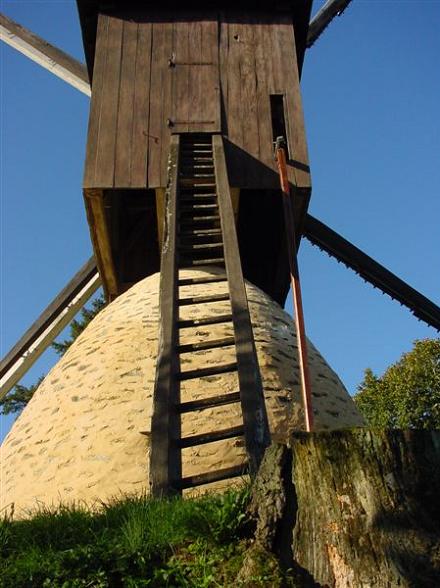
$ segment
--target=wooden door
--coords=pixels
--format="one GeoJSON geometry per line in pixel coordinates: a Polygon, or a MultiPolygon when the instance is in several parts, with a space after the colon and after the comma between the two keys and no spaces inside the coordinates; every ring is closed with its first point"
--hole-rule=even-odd
{"type": "Polygon", "coordinates": [[[220,91],[218,53],[218,22],[213,20],[194,19],[183,22],[174,22],[173,50],[169,60],[172,82],[172,89],[171,112],[167,123],[172,132],[220,132],[221,128],[220,115],[220,91]]]}

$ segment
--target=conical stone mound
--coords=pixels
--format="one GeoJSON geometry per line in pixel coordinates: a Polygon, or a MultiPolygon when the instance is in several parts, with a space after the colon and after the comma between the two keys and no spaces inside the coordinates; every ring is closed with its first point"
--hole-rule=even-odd
{"type": "MultiPolygon", "coordinates": [[[[98,500],[106,501],[125,493],[148,492],[150,434],[158,335],[158,305],[159,273],[138,283],[103,310],[90,324],[46,377],[4,441],[1,450],[1,509],[14,502],[16,514],[41,505],[84,501],[90,504],[98,500]]],[[[275,440],[283,440],[290,429],[303,429],[295,335],[291,317],[257,287],[247,283],[247,292],[272,435],[275,440]]],[[[320,430],[358,426],[363,422],[344,386],[313,345],[309,341],[309,355],[316,425],[320,430]]],[[[234,465],[246,458],[242,439],[234,439],[183,450],[183,475],[187,476],[234,465]]],[[[241,423],[240,404],[233,404],[183,415],[182,436],[232,427],[241,423]]],[[[236,374],[230,373],[182,382],[181,402],[239,390],[236,374]]],[[[235,347],[201,351],[181,358],[186,369],[224,363],[235,360],[235,347]]],[[[218,339],[232,334],[232,324],[206,326],[182,330],[181,343],[218,339]]],[[[228,313],[229,302],[210,303],[208,308],[201,305],[181,307],[181,318],[228,313]]],[[[198,293],[192,285],[187,295],[221,293],[227,289],[225,281],[201,286],[198,293]]],[[[185,277],[199,277],[222,272],[216,267],[184,271],[185,277]]]]}

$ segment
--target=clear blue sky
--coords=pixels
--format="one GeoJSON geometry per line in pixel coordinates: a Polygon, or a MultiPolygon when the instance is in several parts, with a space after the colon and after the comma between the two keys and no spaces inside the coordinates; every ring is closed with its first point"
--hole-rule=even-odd
{"type": "MultiPolygon", "coordinates": [[[[440,118],[439,114],[440,96],[440,2],[436,0],[354,0],[342,17],[336,19],[306,55],[302,83],[304,105],[313,178],[312,213],[440,305],[440,118]]],[[[82,199],[81,188],[89,102],[88,98],[2,43],[1,50],[1,354],[4,355],[92,252],[82,199]]],[[[380,373],[412,345],[413,339],[439,336],[435,330],[417,321],[410,312],[304,241],[301,246],[300,260],[307,333],[353,394],[367,366],[380,373]]],[[[80,60],[84,60],[75,1],[0,1],[1,11],[80,60]]],[[[48,351],[22,382],[29,384],[52,366],[56,356],[48,351]]],[[[1,440],[9,428],[12,419],[1,417],[1,440]]],[[[315,2],[315,12],[322,2],[315,2]]]]}

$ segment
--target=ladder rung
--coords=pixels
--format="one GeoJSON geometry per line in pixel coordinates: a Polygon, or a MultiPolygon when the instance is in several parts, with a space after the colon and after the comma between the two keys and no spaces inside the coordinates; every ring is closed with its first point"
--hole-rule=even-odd
{"type": "Polygon", "coordinates": [[[206,147],[198,147],[195,149],[183,149],[181,153],[181,157],[189,157],[204,156],[208,156],[212,159],[212,148],[210,145],[206,145],[206,147]]]}
{"type": "Polygon", "coordinates": [[[239,426],[233,427],[219,431],[204,433],[183,438],[175,441],[178,447],[182,449],[213,442],[220,441],[244,435],[244,425],[239,426]]]}
{"type": "Polygon", "coordinates": [[[210,215],[208,216],[200,216],[189,218],[181,219],[180,224],[187,226],[187,225],[191,225],[199,223],[217,221],[221,218],[217,215],[210,215]]]}
{"type": "Polygon", "coordinates": [[[181,490],[216,482],[232,478],[246,475],[249,470],[248,463],[242,464],[219,470],[186,477],[183,478],[177,482],[173,483],[173,486],[181,490]]]}
{"type": "MultiPolygon", "coordinates": [[[[196,160],[195,158],[189,159],[191,158],[186,158],[185,161],[181,163],[180,170],[180,176],[184,170],[191,170],[189,171],[199,170],[203,171],[208,170],[214,170],[214,165],[211,158],[204,158],[204,161],[200,162],[200,159],[196,160]]],[[[215,175],[212,171],[210,175],[215,175]]]]}
{"type": "Polygon", "coordinates": [[[240,392],[233,392],[235,393],[224,394],[209,398],[205,398],[186,402],[178,404],[176,408],[179,413],[185,413],[222,406],[224,405],[236,403],[240,401],[240,392]]]}
{"type": "Polygon", "coordinates": [[[188,231],[180,232],[180,235],[186,237],[184,238],[191,237],[203,237],[215,235],[219,235],[223,234],[221,228],[213,228],[205,229],[201,228],[197,228],[193,231],[188,231]]]}
{"type": "Polygon", "coordinates": [[[210,340],[201,342],[186,344],[179,345],[178,348],[179,353],[197,352],[198,351],[230,346],[235,344],[235,337],[228,337],[222,339],[210,340]]]}
{"type": "Polygon", "coordinates": [[[188,328],[196,326],[201,326],[231,322],[232,320],[232,314],[226,314],[224,315],[217,315],[209,317],[190,319],[178,320],[178,328],[188,328]]]}
{"type": "Polygon", "coordinates": [[[211,186],[212,189],[207,189],[202,186],[197,186],[189,187],[182,186],[180,189],[180,195],[206,196],[213,196],[217,194],[215,187],[211,186]]]}
{"type": "Polygon", "coordinates": [[[196,220],[199,218],[209,216],[216,216],[219,218],[216,214],[218,210],[217,204],[212,204],[214,205],[209,205],[202,208],[200,207],[187,207],[180,211],[180,220],[183,221],[192,220],[196,220]]]}
{"type": "Polygon", "coordinates": [[[189,278],[183,278],[179,280],[178,285],[180,286],[184,286],[204,284],[214,283],[221,282],[226,282],[228,278],[220,276],[213,276],[211,277],[189,278]]]}
{"type": "Polygon", "coordinates": [[[217,197],[217,193],[188,193],[190,192],[183,194],[180,195],[179,201],[187,203],[188,202],[198,203],[199,201],[210,200],[211,200],[217,197]]]}
{"type": "Polygon", "coordinates": [[[193,147],[201,145],[203,146],[207,145],[212,146],[212,141],[210,137],[192,137],[188,139],[184,139],[182,142],[182,146],[185,148],[190,147],[188,146],[193,147]]]}
{"type": "Polygon", "coordinates": [[[211,163],[212,165],[213,160],[212,156],[193,156],[191,157],[187,155],[186,156],[181,158],[183,166],[187,163],[194,163],[192,162],[201,163],[211,163]]]}
{"type": "Polygon", "coordinates": [[[180,182],[186,184],[198,183],[197,184],[201,183],[201,180],[214,180],[214,176],[212,172],[210,173],[205,173],[199,172],[197,173],[192,169],[186,173],[180,172],[180,182]]]}
{"type": "Polygon", "coordinates": [[[211,250],[222,247],[223,243],[221,235],[200,235],[193,238],[186,235],[182,237],[182,243],[180,246],[180,251],[193,251],[195,254],[197,249],[202,250],[206,247],[206,250],[211,249],[211,250]]]}
{"type": "Polygon", "coordinates": [[[215,203],[207,203],[203,204],[195,203],[192,205],[188,205],[188,204],[180,207],[180,212],[184,213],[189,212],[194,212],[201,211],[203,212],[210,209],[217,209],[219,204],[215,203]]]}
{"type": "Polygon", "coordinates": [[[206,182],[206,178],[201,177],[198,182],[198,178],[186,179],[181,178],[179,183],[183,186],[195,186],[200,188],[209,189],[215,189],[215,182],[206,182]]]}
{"type": "Polygon", "coordinates": [[[184,306],[205,303],[223,301],[231,299],[229,293],[223,293],[221,294],[216,294],[204,296],[193,297],[187,298],[183,298],[178,300],[178,306],[184,306]]]}
{"type": "Polygon", "coordinates": [[[237,371],[237,362],[231,362],[231,363],[213,366],[180,372],[177,374],[178,380],[186,380],[205,377],[208,376],[237,371]]]}
{"type": "Polygon", "coordinates": [[[193,260],[185,258],[179,263],[179,269],[183,269],[187,268],[203,266],[210,265],[224,265],[225,263],[224,258],[217,258],[201,259],[193,260]]]}
{"type": "Polygon", "coordinates": [[[197,252],[201,252],[205,250],[209,250],[216,249],[223,247],[223,245],[222,241],[214,243],[191,244],[182,244],[179,249],[183,251],[189,251],[197,253],[197,252]]]}
{"type": "Polygon", "coordinates": [[[190,141],[186,141],[182,142],[181,148],[182,152],[184,150],[193,150],[199,147],[208,147],[212,149],[212,141],[208,140],[194,140],[190,141]]]}

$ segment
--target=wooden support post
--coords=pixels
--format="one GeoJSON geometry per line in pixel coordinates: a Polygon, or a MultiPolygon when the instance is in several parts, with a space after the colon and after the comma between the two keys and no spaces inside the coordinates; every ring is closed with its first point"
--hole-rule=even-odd
{"type": "Polygon", "coordinates": [[[279,171],[283,202],[286,235],[294,308],[296,327],[296,333],[298,345],[299,361],[301,384],[305,421],[305,427],[308,432],[313,431],[313,412],[311,400],[311,387],[307,355],[307,342],[305,333],[304,318],[298,265],[297,260],[295,227],[291,191],[287,175],[286,154],[283,139],[278,137],[276,147],[276,158],[279,171]]]}
{"type": "Polygon", "coordinates": [[[221,135],[213,135],[213,151],[220,217],[223,237],[224,255],[229,287],[236,348],[241,402],[244,426],[246,447],[248,455],[251,475],[256,473],[266,448],[270,442],[270,434],[265,405],[263,390],[253,335],[240,259],[235,223],[224,152],[223,140],[221,135]]]}
{"type": "Polygon", "coordinates": [[[159,346],[156,373],[151,430],[150,482],[152,495],[158,497],[179,491],[173,486],[173,482],[180,481],[182,472],[180,453],[172,450],[172,443],[180,437],[180,419],[175,406],[179,401],[179,383],[176,377],[177,372],[175,347],[177,343],[177,271],[176,247],[177,231],[177,209],[179,162],[179,135],[173,135],[171,139],[169,166],[169,179],[166,194],[164,226],[161,263],[160,294],[160,321],[159,346]]]}

